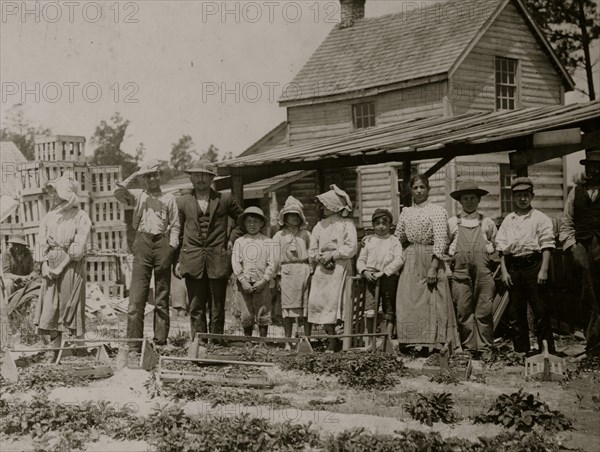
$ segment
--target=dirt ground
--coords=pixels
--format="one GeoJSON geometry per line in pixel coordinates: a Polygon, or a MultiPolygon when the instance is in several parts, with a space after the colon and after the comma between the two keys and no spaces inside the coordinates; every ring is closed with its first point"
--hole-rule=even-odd
{"type": "MultiPolygon", "coordinates": [[[[339,384],[334,377],[311,375],[295,371],[284,371],[277,367],[267,368],[267,374],[277,385],[264,393],[282,395],[291,401],[292,407],[279,409],[268,406],[216,405],[206,400],[197,400],[185,403],[185,413],[192,415],[215,415],[232,416],[243,413],[277,422],[309,423],[322,434],[337,433],[351,428],[362,427],[372,432],[391,433],[397,430],[408,429],[439,432],[444,438],[457,437],[474,441],[481,436],[491,437],[500,433],[503,428],[490,424],[474,424],[470,418],[485,412],[499,394],[517,392],[520,388],[537,395],[554,410],[559,410],[573,421],[576,430],[557,434],[565,450],[579,449],[589,451],[600,451],[600,408],[591,396],[600,396],[600,374],[596,372],[580,373],[564,383],[542,382],[524,379],[524,367],[497,366],[491,369],[475,360],[472,380],[451,384],[440,384],[430,381],[430,376],[418,375],[402,377],[396,386],[386,391],[365,391],[350,389],[339,384]],[[431,428],[414,420],[402,407],[415,393],[451,392],[460,421],[451,425],[435,422],[431,428]],[[314,409],[315,400],[322,402],[321,408],[314,409]]],[[[124,369],[107,379],[97,380],[84,387],[55,388],[49,392],[49,398],[66,403],[77,403],[85,401],[108,401],[117,408],[126,406],[140,416],[149,414],[157,404],[165,405],[172,401],[164,397],[151,399],[144,385],[150,374],[142,369],[124,369]]],[[[150,446],[143,441],[117,441],[101,435],[98,441],[87,444],[87,451],[148,451],[150,446]]],[[[0,437],[0,448],[3,452],[33,450],[31,437],[0,437]]],[[[572,355],[583,349],[584,343],[570,338],[559,338],[557,348],[572,355]]],[[[171,336],[175,337],[188,330],[188,318],[173,316],[171,336]]],[[[419,370],[425,362],[424,358],[405,358],[405,366],[419,370]]],[[[30,391],[26,393],[6,394],[2,396],[26,400],[34,394],[30,391]]],[[[282,336],[282,331],[274,326],[272,336],[282,336]]],[[[569,369],[575,370],[577,363],[569,363],[569,369]]],[[[146,319],[146,326],[150,328],[152,322],[146,319]]],[[[230,330],[236,330],[230,323],[230,330]]]]}

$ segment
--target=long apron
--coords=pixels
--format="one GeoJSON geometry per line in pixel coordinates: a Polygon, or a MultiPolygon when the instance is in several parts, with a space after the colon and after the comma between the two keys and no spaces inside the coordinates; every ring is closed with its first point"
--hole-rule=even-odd
{"type": "Polygon", "coordinates": [[[338,319],[342,319],[342,312],[345,282],[346,276],[352,274],[352,259],[339,259],[335,261],[335,266],[332,270],[327,269],[322,265],[318,265],[312,277],[308,306],[308,322],[318,324],[335,324],[338,319]]]}
{"type": "Polygon", "coordinates": [[[399,281],[396,300],[396,309],[398,340],[400,344],[408,344],[429,346],[440,348],[447,343],[452,343],[451,349],[460,344],[456,327],[456,320],[444,263],[440,261],[437,274],[438,280],[436,286],[428,286],[427,281],[427,274],[432,259],[433,245],[409,244],[404,253],[406,260],[399,281]]]}
{"type": "Polygon", "coordinates": [[[455,267],[452,276],[452,295],[457,311],[458,328],[463,348],[470,350],[480,350],[488,348],[492,345],[493,337],[493,299],[495,295],[495,285],[490,267],[490,260],[485,245],[485,239],[482,228],[482,220],[480,216],[479,225],[471,229],[461,225],[461,220],[459,216],[457,223],[458,227],[456,252],[454,256],[455,260],[455,267]]]}
{"type": "Polygon", "coordinates": [[[305,262],[289,262],[281,265],[280,281],[281,297],[281,305],[282,309],[294,309],[303,308],[306,304],[308,296],[308,292],[310,272],[310,266],[305,262]]]}
{"type": "Polygon", "coordinates": [[[78,261],[73,261],[68,264],[62,274],[55,280],[49,280],[44,277],[36,309],[35,322],[38,328],[38,334],[50,334],[54,331],[63,332],[68,332],[73,335],[82,336],[85,332],[85,290],[86,272],[85,257],[78,261]]]}

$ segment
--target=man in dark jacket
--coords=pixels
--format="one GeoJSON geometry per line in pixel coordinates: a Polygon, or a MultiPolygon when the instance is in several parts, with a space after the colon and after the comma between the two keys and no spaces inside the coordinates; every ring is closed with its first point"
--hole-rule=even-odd
{"type": "Polygon", "coordinates": [[[211,163],[205,160],[201,160],[186,171],[194,187],[194,191],[177,198],[181,228],[180,241],[179,260],[174,269],[175,276],[185,278],[190,310],[192,335],[197,332],[207,333],[206,313],[210,306],[210,321],[211,333],[223,334],[225,316],[224,312],[227,284],[231,271],[231,254],[232,244],[228,235],[228,217],[235,221],[243,211],[234,198],[227,194],[218,193],[212,189],[211,185],[216,174],[211,163]]]}
{"type": "Polygon", "coordinates": [[[591,311],[590,320],[586,332],[586,349],[589,354],[600,354],[600,148],[586,151],[586,159],[579,161],[585,168],[586,177],[584,183],[573,188],[568,196],[560,230],[560,241],[562,242],[564,251],[570,250],[572,254],[576,265],[581,273],[583,290],[582,294],[585,307],[591,311]]]}

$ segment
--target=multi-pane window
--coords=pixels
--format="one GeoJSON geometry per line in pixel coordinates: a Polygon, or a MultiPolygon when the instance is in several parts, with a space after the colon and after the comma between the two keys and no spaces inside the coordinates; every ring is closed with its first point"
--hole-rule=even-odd
{"type": "Polygon", "coordinates": [[[357,129],[365,128],[375,126],[375,106],[374,102],[366,102],[364,103],[356,104],[352,106],[353,110],[353,116],[354,128],[357,129]]]}
{"type": "Polygon", "coordinates": [[[513,177],[515,177],[515,173],[511,171],[510,164],[499,164],[500,182],[500,199],[502,216],[505,216],[513,210],[512,199],[512,194],[511,185],[513,177]]]}
{"type": "Polygon", "coordinates": [[[517,98],[517,60],[505,58],[496,57],[495,62],[495,76],[496,98],[496,110],[513,110],[516,108],[517,98]]]}

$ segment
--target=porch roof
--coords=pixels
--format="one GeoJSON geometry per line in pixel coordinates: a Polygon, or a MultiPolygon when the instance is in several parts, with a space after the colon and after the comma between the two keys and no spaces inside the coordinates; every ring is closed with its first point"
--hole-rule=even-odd
{"type": "MultiPolygon", "coordinates": [[[[530,164],[568,154],[595,145],[600,145],[600,99],[592,102],[562,106],[528,108],[514,111],[479,112],[450,117],[437,117],[421,119],[410,119],[389,125],[372,127],[341,136],[237,158],[217,163],[218,175],[242,177],[244,184],[292,171],[366,165],[394,161],[415,161],[438,158],[448,160],[458,156],[519,150],[529,152],[530,164]],[[534,150],[539,144],[535,139],[538,133],[570,129],[571,141],[559,145],[547,144],[542,148],[534,150]],[[573,142],[573,131],[576,127],[580,129],[577,142],[573,142]]],[[[228,181],[221,180],[219,185],[224,188],[228,181]]]]}

